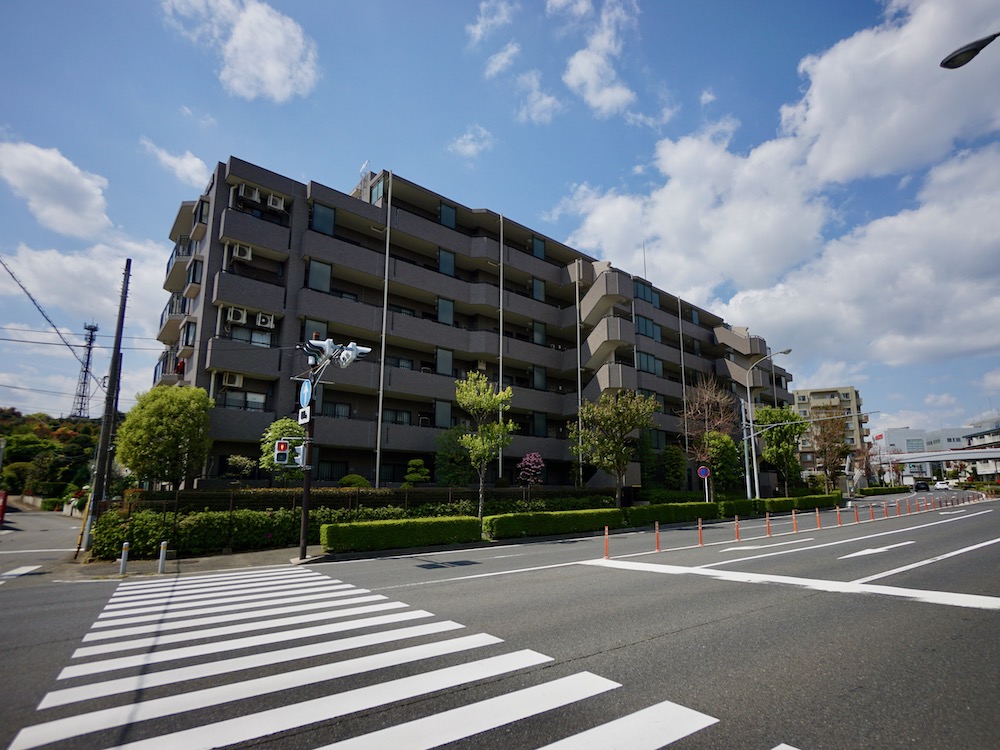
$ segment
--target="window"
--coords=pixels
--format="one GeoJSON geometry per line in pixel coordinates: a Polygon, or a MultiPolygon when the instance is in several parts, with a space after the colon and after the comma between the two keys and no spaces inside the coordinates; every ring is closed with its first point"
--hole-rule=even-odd
{"type": "Polygon", "coordinates": [[[651,338],[657,342],[662,342],[662,334],[661,327],[652,320],[642,316],[636,316],[636,329],[637,333],[651,338]]]}
{"type": "Polygon", "coordinates": [[[200,284],[202,279],[202,275],[203,261],[199,260],[194,260],[189,263],[186,281],[189,284],[200,284]]]}
{"type": "Polygon", "coordinates": [[[455,254],[449,250],[439,249],[438,266],[439,273],[454,277],[455,275],[455,254]]]}
{"type": "Polygon", "coordinates": [[[388,306],[388,310],[391,312],[412,317],[415,317],[416,313],[413,309],[403,307],[397,304],[390,303],[388,306]]]}
{"type": "Polygon", "coordinates": [[[394,356],[386,356],[386,365],[389,367],[394,367],[402,369],[412,370],[414,365],[414,359],[402,358],[394,356]]]}
{"type": "Polygon", "coordinates": [[[659,297],[658,293],[654,292],[652,287],[649,283],[642,281],[634,280],[634,296],[638,299],[646,301],[652,304],[656,307],[659,307],[659,297]]]}
{"type": "Polygon", "coordinates": [[[809,462],[813,461],[813,455],[810,453],[802,453],[802,460],[805,462],[809,462]]]}
{"type": "Polygon", "coordinates": [[[196,342],[196,324],[193,322],[186,322],[181,329],[181,345],[185,347],[195,346],[196,342]]]}
{"type": "Polygon", "coordinates": [[[662,368],[662,362],[650,354],[643,352],[637,352],[637,368],[641,371],[651,373],[661,377],[663,373],[662,368]]]}
{"type": "Polygon", "coordinates": [[[409,411],[394,409],[385,409],[383,412],[383,423],[402,425],[411,425],[411,414],[409,411]]]}
{"type": "Polygon", "coordinates": [[[270,348],[272,344],[272,332],[269,330],[252,328],[241,326],[233,326],[230,331],[230,338],[235,341],[240,341],[264,348],[270,348]]]}
{"type": "Polygon", "coordinates": [[[309,228],[313,230],[330,236],[334,236],[335,216],[335,210],[331,208],[318,203],[312,203],[310,210],[309,228]]]}
{"type": "Polygon", "coordinates": [[[310,259],[307,274],[307,288],[328,293],[331,291],[332,267],[330,264],[310,259]]]}
{"type": "Polygon", "coordinates": [[[798,395],[797,399],[798,399],[799,402],[804,402],[808,400],[808,397],[805,395],[798,395]]]}
{"type": "Polygon", "coordinates": [[[452,427],[452,403],[449,401],[434,401],[434,413],[435,427],[446,429],[452,427]]]}
{"type": "Polygon", "coordinates": [[[381,178],[370,187],[370,203],[375,204],[382,199],[384,192],[384,182],[381,178]]]}
{"type": "Polygon", "coordinates": [[[452,376],[453,372],[453,354],[452,350],[438,348],[436,354],[436,372],[441,375],[452,376]]]}
{"type": "Polygon", "coordinates": [[[692,323],[696,325],[700,325],[700,321],[699,312],[697,309],[691,308],[691,319],[692,323]]]}
{"type": "Polygon", "coordinates": [[[327,328],[327,323],[320,321],[306,318],[304,321],[304,341],[309,341],[315,338],[325,341],[328,337],[327,328]],[[318,334],[314,338],[314,334],[318,334]]]}
{"type": "Polygon", "coordinates": [[[545,283],[543,279],[532,278],[532,298],[536,300],[544,302],[545,300],[545,283]]]}
{"type": "Polygon", "coordinates": [[[437,318],[438,322],[447,325],[454,325],[454,301],[449,299],[439,298],[437,302],[437,318]]]}
{"type": "Polygon", "coordinates": [[[533,436],[538,437],[547,437],[548,432],[547,423],[547,415],[543,412],[533,412],[532,419],[532,424],[533,436]]]}
{"type": "Polygon", "coordinates": [[[547,341],[547,337],[546,324],[541,321],[533,321],[532,342],[541,345],[546,345],[547,341]]]}
{"type": "Polygon", "coordinates": [[[454,229],[456,228],[456,211],[455,207],[441,202],[439,211],[440,223],[444,226],[454,229]]]}
{"type": "Polygon", "coordinates": [[[539,366],[533,366],[533,388],[540,390],[547,390],[547,380],[545,367],[539,366]]]}
{"type": "Polygon", "coordinates": [[[328,401],[322,401],[320,409],[321,416],[337,418],[338,419],[351,419],[351,406],[347,403],[328,401]]]}
{"type": "Polygon", "coordinates": [[[266,394],[254,393],[227,389],[221,395],[223,408],[225,408],[253,411],[264,411],[266,406],[266,394]]]}
{"type": "Polygon", "coordinates": [[[544,239],[533,237],[531,245],[532,247],[532,253],[536,258],[545,259],[546,255],[545,243],[544,239]]]}

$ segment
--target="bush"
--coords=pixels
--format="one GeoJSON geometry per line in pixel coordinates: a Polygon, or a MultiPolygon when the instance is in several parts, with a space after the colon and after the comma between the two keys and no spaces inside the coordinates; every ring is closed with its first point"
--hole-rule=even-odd
{"type": "Polygon", "coordinates": [[[890,486],[888,487],[872,487],[862,488],[858,491],[861,496],[870,496],[905,493],[910,491],[911,487],[901,486],[890,486]]]}
{"type": "Polygon", "coordinates": [[[410,547],[419,547],[479,541],[482,537],[479,518],[473,516],[392,520],[322,525],[320,532],[320,541],[325,551],[335,552],[369,551],[410,547]]]}
{"type": "Polygon", "coordinates": [[[552,535],[595,531],[607,526],[611,528],[623,528],[627,525],[623,511],[619,509],[597,509],[591,510],[504,514],[484,517],[482,529],[484,536],[494,539],[552,535]]]}
{"type": "Polygon", "coordinates": [[[789,513],[798,506],[796,504],[797,498],[771,498],[763,501],[765,511],[772,513],[789,513]]]}
{"type": "Polygon", "coordinates": [[[370,488],[371,486],[370,482],[363,476],[356,474],[348,474],[341,478],[338,483],[340,487],[349,488],[370,488]]]}
{"type": "Polygon", "coordinates": [[[645,500],[653,504],[662,504],[666,503],[675,504],[679,503],[700,502],[704,497],[704,493],[697,491],[688,491],[661,489],[650,489],[646,490],[641,490],[639,494],[640,499],[645,500]]]}
{"type": "Polygon", "coordinates": [[[63,510],[63,501],[58,498],[46,498],[41,500],[40,507],[42,511],[54,511],[58,512],[63,510]]]}
{"type": "Polygon", "coordinates": [[[725,500],[718,502],[720,518],[732,518],[736,516],[740,516],[745,518],[754,515],[755,507],[755,500],[742,499],[740,500],[725,500]]]}
{"type": "Polygon", "coordinates": [[[839,504],[842,498],[842,494],[839,490],[832,493],[820,495],[814,495],[799,497],[795,498],[797,510],[810,510],[816,508],[832,508],[839,504]]]}

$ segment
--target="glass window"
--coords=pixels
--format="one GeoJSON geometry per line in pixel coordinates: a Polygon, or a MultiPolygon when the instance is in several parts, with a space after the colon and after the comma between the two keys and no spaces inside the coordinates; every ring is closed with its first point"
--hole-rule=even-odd
{"type": "Polygon", "coordinates": [[[662,334],[661,327],[652,320],[643,316],[636,316],[636,329],[639,334],[652,338],[658,342],[662,342],[662,334]]]}
{"type": "Polygon", "coordinates": [[[662,362],[649,353],[641,352],[637,352],[637,366],[640,371],[651,373],[656,375],[662,377],[662,362]]]}
{"type": "Polygon", "coordinates": [[[545,301],[545,283],[543,279],[532,278],[532,298],[539,301],[545,301]]]}
{"type": "Polygon", "coordinates": [[[311,207],[309,228],[315,231],[331,236],[334,234],[335,218],[335,210],[331,208],[318,203],[313,203],[311,207]]]}
{"type": "Polygon", "coordinates": [[[383,422],[386,423],[402,425],[411,425],[411,414],[409,411],[394,409],[385,409],[383,412],[383,422]]]}
{"type": "Polygon", "coordinates": [[[692,308],[691,311],[691,318],[692,322],[696,325],[700,325],[699,310],[692,308]]]}
{"type": "Polygon", "coordinates": [[[536,437],[547,437],[548,432],[547,423],[547,415],[543,412],[533,412],[533,435],[536,437]]]}
{"type": "Polygon", "coordinates": [[[456,211],[455,207],[441,202],[440,207],[440,223],[445,226],[454,229],[456,228],[456,211]]]}
{"type": "Polygon", "coordinates": [[[546,324],[541,321],[533,321],[533,343],[541,345],[547,345],[547,337],[546,324]]]}
{"type": "Polygon", "coordinates": [[[533,366],[533,388],[540,390],[547,390],[547,380],[545,367],[539,366],[533,366]]]}
{"type": "Polygon", "coordinates": [[[546,256],[545,247],[545,240],[533,236],[532,241],[532,254],[536,257],[544,260],[546,256]]]}
{"type": "Polygon", "coordinates": [[[447,429],[451,427],[452,419],[452,404],[448,401],[435,401],[435,412],[434,410],[435,427],[447,429]]]}
{"type": "Polygon", "coordinates": [[[451,276],[455,276],[455,253],[443,249],[439,249],[439,272],[451,276]]]}
{"type": "Polygon", "coordinates": [[[260,411],[265,411],[265,406],[266,398],[265,394],[248,392],[246,395],[246,406],[247,410],[260,411]]]}
{"type": "Polygon", "coordinates": [[[451,376],[453,369],[453,354],[452,350],[438,348],[436,355],[436,373],[444,375],[451,376]]]}
{"type": "Polygon", "coordinates": [[[381,178],[370,187],[370,203],[375,204],[382,199],[384,192],[384,182],[381,178]]]}
{"type": "Polygon", "coordinates": [[[319,334],[317,338],[324,341],[328,338],[327,327],[327,323],[320,321],[306,318],[304,322],[304,341],[309,341],[314,338],[313,333],[319,334]]]}
{"type": "Polygon", "coordinates": [[[638,299],[646,301],[659,308],[659,294],[653,291],[652,287],[649,283],[638,280],[634,280],[634,296],[638,299]]]}
{"type": "Polygon", "coordinates": [[[307,280],[307,286],[311,289],[327,293],[331,291],[332,266],[330,264],[314,260],[310,260],[308,269],[307,280]]]}
{"type": "Polygon", "coordinates": [[[437,318],[438,322],[447,325],[454,325],[454,300],[439,298],[437,302],[437,318]]]}
{"type": "Polygon", "coordinates": [[[188,267],[187,280],[187,284],[200,284],[202,277],[202,270],[203,262],[200,260],[192,260],[188,267]]]}

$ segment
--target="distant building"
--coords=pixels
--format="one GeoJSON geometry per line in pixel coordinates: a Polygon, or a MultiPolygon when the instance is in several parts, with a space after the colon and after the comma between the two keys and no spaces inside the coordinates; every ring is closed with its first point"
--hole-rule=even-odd
{"type": "Polygon", "coordinates": [[[895,479],[887,477],[886,481],[900,481],[904,484],[912,484],[915,478],[928,478],[932,476],[932,470],[929,462],[908,462],[897,465],[891,457],[896,454],[919,453],[928,451],[927,444],[927,435],[926,430],[908,427],[887,428],[876,436],[875,446],[878,458],[883,465],[897,468],[890,469],[890,473],[899,472],[895,479]]]}
{"type": "MultiPolygon", "coordinates": [[[[966,430],[964,436],[965,446],[969,448],[1000,448],[1000,419],[994,417],[989,419],[977,421],[972,424],[970,430],[966,430]]],[[[970,468],[974,465],[978,478],[989,481],[997,481],[1000,477],[997,459],[987,459],[969,462],[970,468]]]]}
{"type": "MultiPolygon", "coordinates": [[[[844,443],[852,451],[852,455],[863,447],[870,432],[866,426],[869,417],[861,413],[863,401],[858,390],[852,386],[808,389],[797,389],[793,391],[794,407],[799,416],[807,420],[814,420],[827,417],[832,414],[844,414],[844,443]]],[[[822,472],[823,467],[816,455],[816,422],[812,422],[808,431],[799,438],[799,460],[804,478],[822,472]]],[[[848,467],[845,462],[845,472],[851,481],[857,483],[863,476],[863,467],[856,466],[852,460],[850,473],[846,473],[848,467]]]]}
{"type": "MultiPolygon", "coordinates": [[[[682,412],[687,392],[703,378],[715,379],[738,398],[745,394],[748,369],[769,350],[764,340],[639,278],[492,211],[469,208],[389,172],[365,173],[349,195],[315,182],[301,182],[233,157],[217,165],[203,195],[180,205],[169,234],[175,246],[166,264],[164,288],[169,294],[156,337],[166,346],[152,377],[155,385],[203,386],[217,404],[211,418],[212,456],[204,474],[208,479],[224,479],[230,455],[260,456],[259,437],[277,417],[297,416],[298,381],[308,366],[298,344],[315,336],[372,347],[372,354],[344,370],[331,370],[314,392],[316,482],[333,482],[352,472],[383,486],[402,481],[409,459],[420,458],[433,467],[437,437],[466,418],[455,400],[455,381],[475,370],[514,390],[511,413],[518,433],[489,478],[514,478],[516,465],[528,452],[540,452],[551,484],[572,484],[575,477],[568,433],[583,400],[596,400],[603,391],[628,388],[654,396],[662,406],[650,435],[654,450],[684,442],[682,412]]],[[[751,397],[765,403],[789,405],[791,374],[774,363],[751,370],[751,397]]]]}

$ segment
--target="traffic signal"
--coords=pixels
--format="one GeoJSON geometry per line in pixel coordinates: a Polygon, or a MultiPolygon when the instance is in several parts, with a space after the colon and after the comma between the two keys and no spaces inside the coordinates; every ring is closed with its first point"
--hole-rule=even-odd
{"type": "Polygon", "coordinates": [[[346,345],[337,344],[330,338],[324,340],[314,339],[303,343],[302,348],[307,353],[311,367],[323,364],[333,359],[340,368],[346,368],[357,359],[362,358],[371,352],[371,348],[362,346],[353,341],[346,345]]]}
{"type": "Polygon", "coordinates": [[[305,445],[298,445],[293,448],[293,457],[292,462],[296,464],[300,467],[304,467],[305,463],[305,445]]]}
{"type": "Polygon", "coordinates": [[[289,463],[290,443],[286,440],[276,440],[274,448],[274,463],[280,465],[285,465],[289,463]]]}
{"type": "Polygon", "coordinates": [[[348,345],[339,347],[340,351],[336,353],[336,361],[339,367],[345,368],[357,359],[363,358],[366,355],[371,352],[371,348],[357,345],[357,343],[352,341],[348,345]]]}

